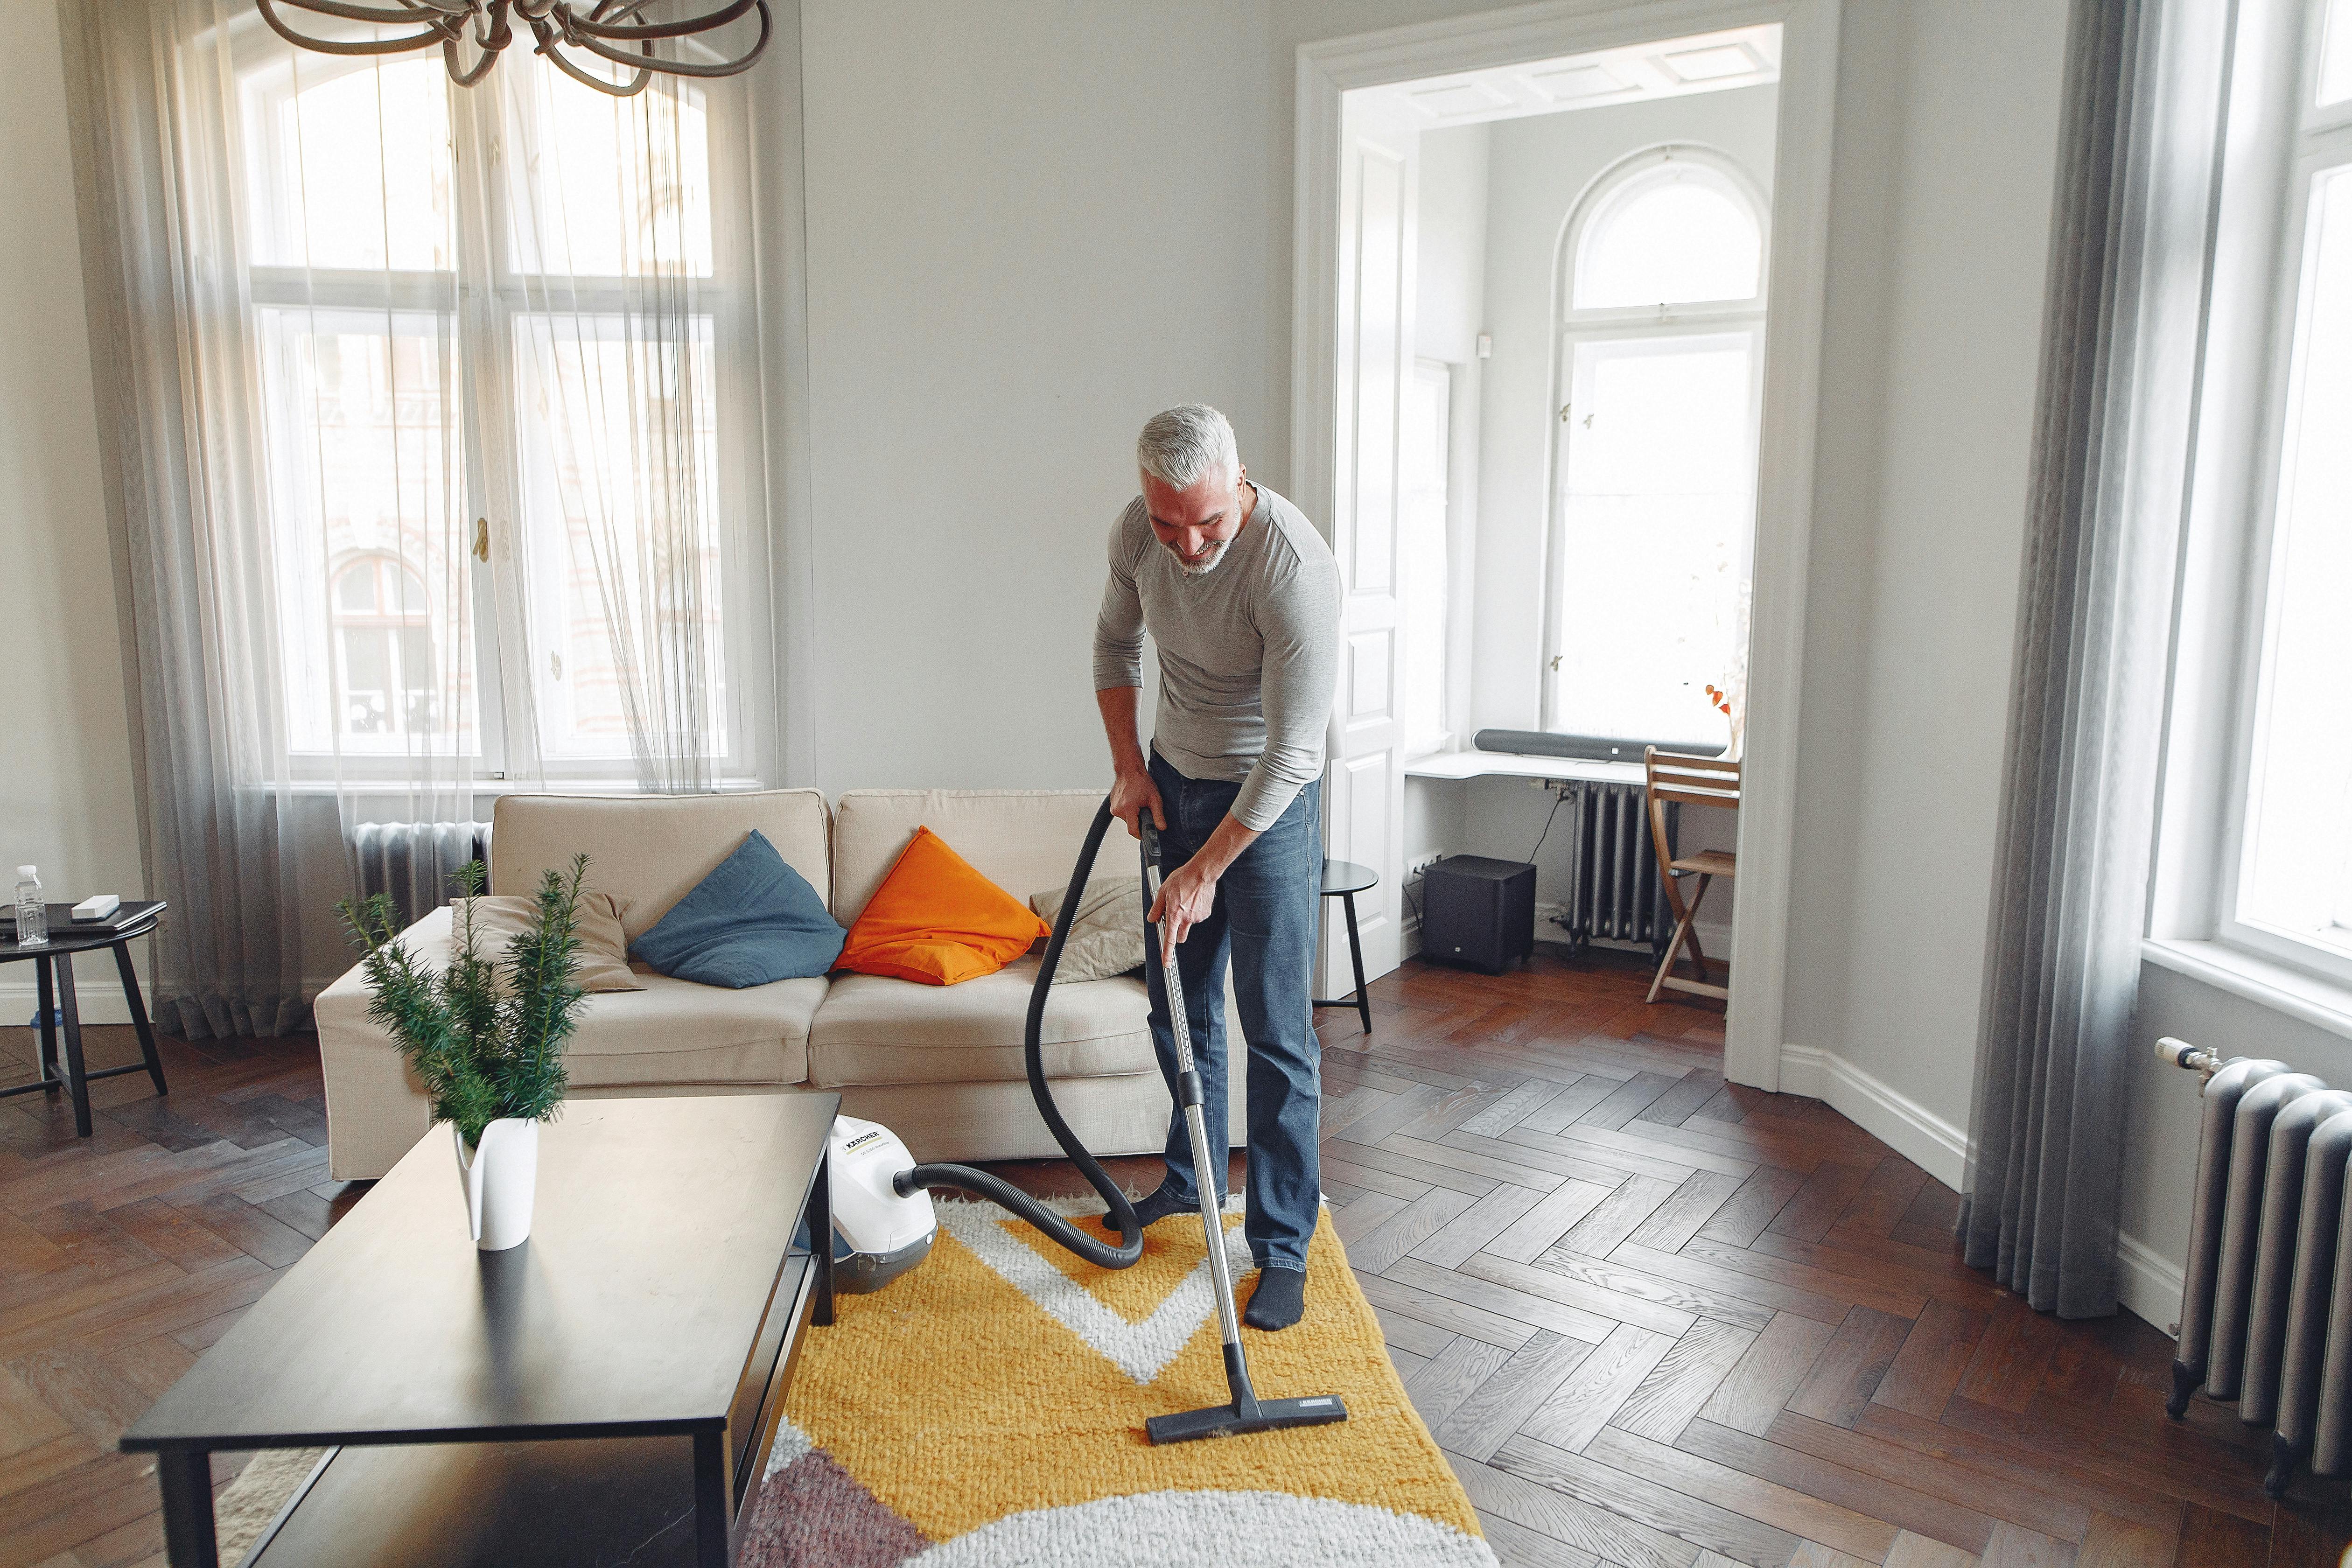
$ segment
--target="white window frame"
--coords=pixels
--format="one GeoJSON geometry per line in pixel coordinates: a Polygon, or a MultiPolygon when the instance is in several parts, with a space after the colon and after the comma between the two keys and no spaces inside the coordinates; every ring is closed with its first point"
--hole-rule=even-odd
{"type": "MultiPolygon", "coordinates": [[[[728,390],[757,385],[759,344],[752,300],[752,198],[746,138],[721,132],[720,93],[706,97],[713,271],[696,282],[699,312],[710,318],[718,414],[716,473],[721,556],[721,640],[729,696],[726,752],[710,763],[730,788],[756,784],[762,744],[751,718],[769,701],[772,679],[757,609],[764,565],[730,559],[760,484],[750,461],[761,414],[756,398],[728,390]]],[[[462,450],[464,504],[494,552],[505,545],[521,562],[527,530],[523,517],[492,517],[485,498],[503,494],[521,507],[525,492],[515,350],[516,324],[552,296],[564,313],[611,314],[626,310],[630,279],[564,275],[557,290],[515,269],[504,146],[480,147],[471,120],[452,98],[452,157],[458,167],[481,158],[490,174],[483,181],[452,180],[457,246],[486,245],[495,282],[479,324],[456,321],[459,363],[498,406],[509,411],[506,439],[490,451],[462,450]],[[488,211],[476,211],[475,190],[488,192],[488,211]]],[[[467,572],[478,748],[468,755],[485,784],[524,778],[611,793],[636,787],[628,756],[568,757],[547,753],[527,721],[543,696],[514,682],[537,682],[541,671],[506,669],[499,659],[498,583],[478,563],[467,572]]],[[[255,307],[458,316],[459,272],[299,268],[249,262],[245,268],[255,307]]],[[[404,749],[354,744],[333,714],[330,747],[289,751],[290,773],[301,784],[398,782],[413,766],[404,749]]],[[[255,76],[285,59],[284,46],[247,16],[232,36],[242,112],[255,76]]],[[[537,618],[560,601],[562,567],[522,563],[519,591],[537,618]]],[[[376,59],[305,54],[300,62],[304,88],[374,68],[376,59]]],[[[259,148],[248,147],[242,176],[257,191],[268,175],[259,148]]],[[[446,83],[451,95],[475,90],[446,83]]]]}
{"type": "Polygon", "coordinates": [[[2316,173],[2352,163],[2352,100],[2312,108],[2328,0],[2245,0],[2235,38],[2185,538],[2175,611],[2172,693],[2167,721],[2156,868],[2148,908],[2148,957],[2341,1031],[2352,1023],[2352,958],[2237,916],[2262,716],[2259,709],[2276,593],[2273,566],[2312,184],[2316,173]]]}
{"type": "MultiPolygon", "coordinates": [[[[1753,469],[1763,407],[1768,285],[1770,275],[1771,208],[1761,186],[1730,153],[1705,144],[1668,142],[1640,149],[1616,161],[1594,177],[1580,194],[1562,229],[1554,263],[1554,321],[1548,425],[1547,519],[1543,563],[1541,640],[1536,651],[1540,669],[1539,721],[1546,729],[1560,729],[1558,708],[1565,601],[1560,568],[1568,554],[1565,485],[1577,347],[1591,341],[1751,332],[1749,462],[1753,469]],[[1575,274],[1588,228],[1595,217],[1625,185],[1647,182],[1668,164],[1696,165],[1721,177],[1745,204],[1759,234],[1758,292],[1748,299],[1664,305],[1578,309],[1574,304],[1575,274]]],[[[1750,573],[1753,576],[1754,511],[1751,508],[1750,573]]]]}

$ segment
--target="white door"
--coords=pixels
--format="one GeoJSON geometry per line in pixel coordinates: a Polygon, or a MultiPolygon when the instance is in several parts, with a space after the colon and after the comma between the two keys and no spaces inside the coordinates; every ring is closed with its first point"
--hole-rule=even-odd
{"type": "MultiPolygon", "coordinates": [[[[1341,645],[1324,805],[1328,854],[1378,872],[1379,886],[1356,899],[1367,979],[1394,970],[1401,959],[1403,619],[1400,539],[1405,497],[1401,474],[1404,402],[1413,372],[1418,132],[1396,111],[1348,103],[1342,120],[1333,538],[1343,584],[1341,645]]],[[[1353,984],[1346,931],[1335,900],[1326,913],[1320,995],[1343,996],[1353,984]]]]}

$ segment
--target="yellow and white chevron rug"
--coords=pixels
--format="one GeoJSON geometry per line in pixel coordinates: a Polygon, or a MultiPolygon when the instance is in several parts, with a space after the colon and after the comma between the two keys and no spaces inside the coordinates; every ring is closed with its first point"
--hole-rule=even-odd
{"type": "MultiPolygon", "coordinates": [[[[1327,1215],[1311,1243],[1307,1317],[1278,1335],[1244,1330],[1255,1384],[1265,1396],[1339,1394],[1350,1412],[1346,1423],[1154,1448],[1144,1437],[1146,1417],[1226,1401],[1213,1301],[1199,1226],[1178,1216],[1153,1226],[1136,1267],[1108,1272],[1076,1260],[993,1205],[941,1200],[940,1237],[925,1263],[875,1295],[840,1297],[836,1325],[808,1333],[762,1493],[748,1515],[739,1559],[745,1568],[1494,1568],[1473,1510],[1401,1385],[1327,1215]]],[[[1225,1241],[1236,1277],[1251,1268],[1235,1209],[1225,1241]]],[[[1074,1216],[1100,1210],[1092,1200],[1061,1205],[1074,1216]]]]}

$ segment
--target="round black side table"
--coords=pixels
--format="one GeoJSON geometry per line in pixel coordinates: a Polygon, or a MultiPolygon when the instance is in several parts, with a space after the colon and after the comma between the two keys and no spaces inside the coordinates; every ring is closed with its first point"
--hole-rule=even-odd
{"type": "Polygon", "coordinates": [[[0,1098],[66,1089],[72,1100],[78,1136],[93,1134],[87,1085],[92,1080],[142,1071],[150,1075],[159,1096],[169,1091],[130,954],[129,943],[152,933],[167,905],[162,900],[125,905],[127,916],[105,931],[76,932],[67,918],[70,906],[51,906],[50,939],[46,945],[21,948],[12,937],[0,942],[0,963],[29,959],[36,963],[39,1015],[39,1078],[35,1081],[0,1089],[0,1098]],[[111,948],[142,1054],[142,1062],[94,1072],[85,1070],[79,1009],[72,968],[73,956],[111,948]],[[62,1033],[63,1060],[60,1068],[58,1046],[62,1033]]]}
{"type": "Polygon", "coordinates": [[[1320,890],[1322,898],[1340,898],[1343,903],[1355,984],[1351,998],[1313,999],[1313,1006],[1348,1006],[1359,1011],[1365,1035],[1370,1036],[1372,1027],[1358,927],[1355,895],[1378,885],[1377,872],[1358,864],[1327,858],[1323,863],[1320,890]]]}

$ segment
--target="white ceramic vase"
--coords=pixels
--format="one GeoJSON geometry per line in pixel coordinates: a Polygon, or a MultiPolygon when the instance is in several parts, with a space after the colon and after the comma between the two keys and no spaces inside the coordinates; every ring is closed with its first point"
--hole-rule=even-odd
{"type": "Polygon", "coordinates": [[[523,1242],[529,1236],[535,1194],[539,1123],[531,1120],[502,1118],[488,1122],[478,1145],[468,1147],[456,1124],[452,1125],[453,1142],[467,1205],[472,1237],[480,1251],[503,1251],[523,1242]]]}

